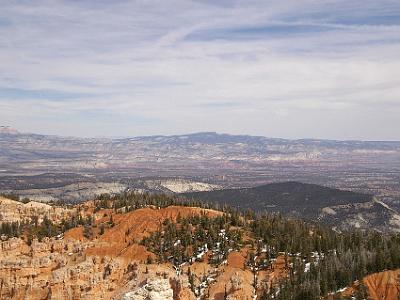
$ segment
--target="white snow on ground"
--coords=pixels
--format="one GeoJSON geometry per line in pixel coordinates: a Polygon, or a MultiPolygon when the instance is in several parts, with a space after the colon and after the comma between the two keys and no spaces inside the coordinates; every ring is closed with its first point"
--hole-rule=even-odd
{"type": "Polygon", "coordinates": [[[310,268],[311,264],[310,263],[306,263],[305,266],[304,272],[306,272],[306,273],[310,271],[310,268]]]}

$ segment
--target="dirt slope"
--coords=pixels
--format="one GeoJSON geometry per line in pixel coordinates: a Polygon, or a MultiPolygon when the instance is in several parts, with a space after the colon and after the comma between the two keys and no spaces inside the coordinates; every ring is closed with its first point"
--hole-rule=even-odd
{"type": "Polygon", "coordinates": [[[222,213],[215,211],[192,207],[170,206],[162,209],[152,208],[143,208],[124,214],[118,214],[113,216],[113,219],[115,226],[106,232],[101,238],[102,241],[116,242],[121,243],[125,242],[127,236],[131,237],[137,240],[141,240],[144,237],[157,230],[165,219],[169,218],[175,221],[178,216],[185,217],[196,215],[205,214],[209,216],[216,216],[222,214],[222,213]]]}
{"type": "Polygon", "coordinates": [[[393,271],[387,271],[373,274],[368,276],[364,278],[364,283],[368,288],[370,297],[374,300],[397,300],[400,295],[400,269],[393,271]]]}

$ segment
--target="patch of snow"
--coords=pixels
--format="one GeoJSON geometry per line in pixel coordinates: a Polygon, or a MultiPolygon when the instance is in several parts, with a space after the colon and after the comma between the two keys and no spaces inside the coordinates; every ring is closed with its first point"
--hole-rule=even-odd
{"type": "Polygon", "coordinates": [[[310,271],[311,263],[306,263],[305,266],[304,272],[306,273],[310,271]]]}

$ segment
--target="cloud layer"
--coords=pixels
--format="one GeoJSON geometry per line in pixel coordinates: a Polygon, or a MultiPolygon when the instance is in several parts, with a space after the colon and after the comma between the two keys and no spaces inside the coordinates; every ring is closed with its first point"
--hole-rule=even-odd
{"type": "Polygon", "coordinates": [[[17,1],[2,5],[0,12],[0,121],[26,131],[84,136],[170,134],[200,131],[213,131],[295,138],[314,137],[345,139],[400,139],[400,5],[398,1],[333,1],[281,1],[17,1]]]}

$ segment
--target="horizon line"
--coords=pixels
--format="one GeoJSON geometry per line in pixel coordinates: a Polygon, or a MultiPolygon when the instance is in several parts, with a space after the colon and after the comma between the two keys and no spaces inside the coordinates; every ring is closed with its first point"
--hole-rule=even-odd
{"type": "MultiPolygon", "coordinates": [[[[230,136],[235,136],[259,138],[264,138],[273,140],[296,141],[321,141],[344,142],[379,142],[400,143],[400,140],[396,140],[356,139],[347,139],[325,138],[312,137],[294,138],[288,138],[267,136],[263,135],[249,134],[239,134],[223,132],[211,131],[199,131],[186,133],[176,134],[152,134],[148,135],[116,136],[80,136],[72,135],[52,134],[29,132],[22,132],[11,126],[4,125],[0,125],[0,128],[8,128],[17,132],[8,134],[9,135],[33,135],[48,136],[64,138],[89,139],[106,139],[110,140],[129,139],[139,138],[172,137],[176,137],[211,134],[221,136],[225,135],[230,136]]],[[[7,133],[0,132],[0,135],[3,135],[7,133]]]]}

